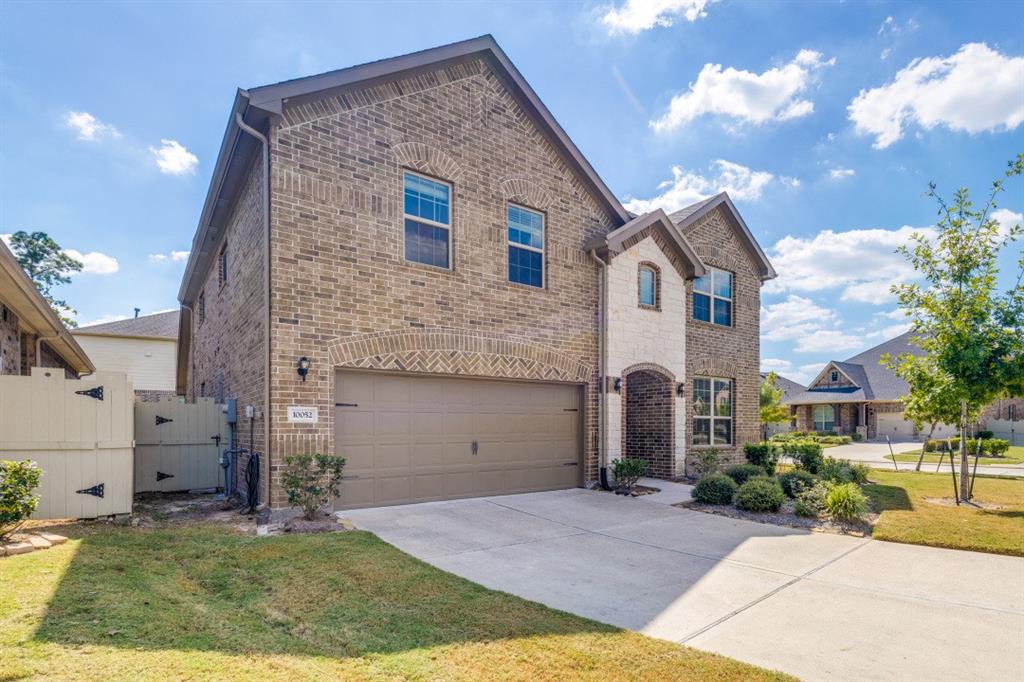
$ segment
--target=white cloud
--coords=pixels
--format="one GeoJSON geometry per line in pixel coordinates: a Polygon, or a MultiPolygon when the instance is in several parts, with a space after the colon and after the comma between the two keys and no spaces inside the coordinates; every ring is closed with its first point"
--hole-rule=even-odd
{"type": "Polygon", "coordinates": [[[725,69],[719,64],[705,64],[694,83],[690,83],[688,91],[673,96],[668,110],[662,117],[649,124],[658,133],[669,132],[702,115],[708,114],[732,117],[741,121],[758,125],[771,121],[783,121],[809,115],[815,109],[812,101],[797,97],[811,85],[820,69],[835,64],[835,59],[824,60],[821,53],[806,49],[800,51],[793,60],[779,67],[773,67],[759,74],[730,67],[725,69]]]}
{"type": "Polygon", "coordinates": [[[78,140],[91,141],[97,141],[106,137],[115,138],[121,137],[120,132],[113,126],[100,121],[90,113],[69,111],[65,116],[65,124],[70,128],[76,131],[78,140]]]}
{"type": "Polygon", "coordinates": [[[81,262],[83,266],[80,274],[89,274],[104,275],[116,273],[119,269],[118,261],[114,257],[95,251],[84,254],[74,249],[64,249],[64,253],[81,262]]]}
{"type": "Polygon", "coordinates": [[[198,163],[198,158],[177,141],[168,139],[161,139],[161,148],[150,147],[150,151],[154,156],[161,173],[176,175],[182,175],[194,173],[198,163]]]}
{"type": "Polygon", "coordinates": [[[781,341],[798,339],[821,329],[834,327],[839,321],[839,317],[835,311],[819,306],[812,300],[798,295],[790,294],[786,300],[768,305],[762,305],[760,311],[761,338],[766,341],[781,341]]]}
{"type": "Polygon", "coordinates": [[[674,21],[681,17],[690,22],[706,16],[706,7],[718,0],[627,0],[619,7],[609,5],[600,20],[611,35],[626,33],[635,34],[657,27],[671,27],[674,21]]]}
{"type": "Polygon", "coordinates": [[[832,180],[839,180],[854,176],[856,172],[854,169],[844,168],[834,168],[829,171],[829,175],[832,180]]]}
{"type": "Polygon", "coordinates": [[[151,254],[148,257],[151,262],[160,263],[171,261],[174,262],[179,262],[187,260],[190,254],[190,251],[183,251],[173,250],[166,254],[161,253],[151,254]]]}
{"type": "Polygon", "coordinates": [[[875,135],[874,148],[884,149],[902,138],[906,126],[914,123],[927,130],[941,125],[953,130],[971,133],[1016,129],[1024,120],[1024,99],[1021,95],[1021,85],[1024,81],[1024,57],[1005,56],[981,43],[964,44],[953,56],[916,59],[896,74],[892,82],[879,87],[861,91],[848,106],[849,117],[858,132],[875,135]]]}
{"type": "MultiPolygon", "coordinates": [[[[660,183],[656,188],[662,192],[651,199],[628,198],[623,205],[630,211],[641,214],[660,208],[668,212],[672,212],[723,191],[727,191],[732,199],[738,201],[754,201],[760,198],[765,187],[777,177],[768,171],[756,171],[740,164],[719,159],[712,162],[710,174],[704,175],[696,171],[685,170],[679,166],[672,167],[673,178],[660,183]]],[[[778,177],[779,181],[792,187],[798,187],[800,183],[796,178],[778,177]]]]}
{"type": "Polygon", "coordinates": [[[102,316],[83,322],[79,320],[79,327],[91,326],[129,319],[129,315],[119,314],[110,314],[102,316]]]}
{"type": "Polygon", "coordinates": [[[792,362],[784,359],[770,358],[761,358],[760,365],[760,370],[766,372],[773,371],[780,373],[792,369],[792,362]]]}
{"type": "Polygon", "coordinates": [[[794,351],[802,353],[819,352],[843,352],[861,348],[865,345],[863,336],[849,334],[839,330],[820,330],[797,339],[794,351]]]}
{"type": "Polygon", "coordinates": [[[769,251],[769,255],[780,276],[766,283],[763,292],[768,294],[786,291],[810,292],[842,288],[840,300],[882,304],[891,302],[890,286],[894,283],[912,280],[916,273],[906,259],[895,251],[897,247],[909,242],[911,234],[917,232],[929,237],[934,236],[934,229],[905,226],[895,230],[877,229],[860,229],[841,232],[825,230],[811,237],[783,237],[769,251]]]}
{"type": "Polygon", "coordinates": [[[1005,237],[1013,226],[1024,225],[1024,214],[1020,213],[1004,208],[1000,208],[992,212],[991,217],[999,226],[1001,236],[1005,237]]]}

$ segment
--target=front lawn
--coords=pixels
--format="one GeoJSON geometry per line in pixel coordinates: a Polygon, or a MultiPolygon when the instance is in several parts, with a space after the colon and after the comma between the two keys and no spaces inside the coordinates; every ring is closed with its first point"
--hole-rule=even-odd
{"type": "Polygon", "coordinates": [[[880,515],[871,534],[876,539],[915,544],[1024,556],[1024,479],[978,477],[975,482],[974,501],[997,508],[981,509],[966,505],[956,506],[953,502],[953,484],[949,471],[943,474],[907,472],[903,474],[874,468],[870,476],[872,483],[865,485],[863,489],[880,515]],[[937,504],[928,500],[946,500],[946,504],[937,504]]]}
{"type": "MultiPolygon", "coordinates": [[[[987,457],[983,456],[979,458],[979,466],[986,465],[1008,465],[1024,463],[1024,446],[1011,446],[1004,457],[987,457]]],[[[920,447],[918,449],[897,454],[895,458],[897,462],[917,462],[920,455],[920,447]]],[[[924,462],[935,464],[941,461],[948,464],[949,460],[949,453],[930,452],[925,455],[924,462]]],[[[959,464],[959,454],[954,452],[954,462],[959,464]]],[[[970,461],[973,467],[974,458],[972,454],[970,461]]],[[[886,455],[886,459],[892,459],[892,455],[886,455]]]]}
{"type": "Polygon", "coordinates": [[[426,565],[365,532],[256,538],[211,525],[144,530],[96,525],[55,529],[72,537],[66,545],[0,560],[0,678],[173,680],[178,679],[328,679],[507,680],[568,679],[783,680],[787,676],[581,618],[481,586],[426,565]]]}

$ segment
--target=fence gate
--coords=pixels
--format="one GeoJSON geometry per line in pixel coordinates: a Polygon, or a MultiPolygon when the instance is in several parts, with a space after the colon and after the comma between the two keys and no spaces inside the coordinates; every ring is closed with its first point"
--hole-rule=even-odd
{"type": "Polygon", "coordinates": [[[227,433],[226,416],[212,398],[200,398],[196,403],[182,403],[173,398],[166,398],[158,402],[135,402],[135,492],[158,491],[162,492],[223,487],[223,471],[218,462],[220,449],[226,447],[227,433]]]}
{"type": "Polygon", "coordinates": [[[34,460],[43,471],[38,491],[40,502],[33,519],[88,518],[132,512],[132,488],[133,390],[124,372],[98,372],[82,379],[66,379],[63,370],[33,367],[30,376],[0,375],[0,459],[34,460]]]}

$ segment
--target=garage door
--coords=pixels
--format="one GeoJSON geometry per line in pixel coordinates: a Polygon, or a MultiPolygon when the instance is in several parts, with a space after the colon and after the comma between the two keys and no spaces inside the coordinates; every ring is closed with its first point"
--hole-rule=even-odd
{"type": "Polygon", "coordinates": [[[914,438],[914,428],[913,423],[904,419],[902,411],[901,413],[879,413],[876,415],[877,421],[877,437],[881,439],[888,435],[892,441],[903,440],[909,440],[914,438]]]}
{"type": "Polygon", "coordinates": [[[336,376],[335,439],[337,453],[346,457],[345,478],[337,508],[386,505],[477,496],[567,488],[579,485],[581,442],[580,387],[572,385],[498,381],[363,372],[339,371],[336,376]]]}

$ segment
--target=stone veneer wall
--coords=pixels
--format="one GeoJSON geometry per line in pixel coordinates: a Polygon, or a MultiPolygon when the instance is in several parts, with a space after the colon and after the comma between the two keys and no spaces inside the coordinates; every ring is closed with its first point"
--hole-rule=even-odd
{"type": "Polygon", "coordinates": [[[14,311],[0,303],[0,374],[21,375],[21,354],[18,318],[14,311]]]}

